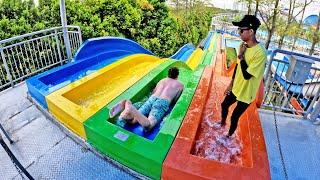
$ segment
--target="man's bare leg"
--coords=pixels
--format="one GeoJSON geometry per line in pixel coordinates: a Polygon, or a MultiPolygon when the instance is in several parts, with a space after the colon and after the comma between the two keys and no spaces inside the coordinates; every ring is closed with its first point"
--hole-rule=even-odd
{"type": "Polygon", "coordinates": [[[152,118],[148,118],[143,115],[131,104],[132,105],[128,105],[129,108],[128,109],[131,113],[133,116],[135,121],[136,121],[142,126],[146,128],[150,128],[149,129],[153,127],[156,123],[156,121],[152,118]]]}
{"type": "Polygon", "coordinates": [[[122,113],[120,114],[119,118],[123,119],[124,120],[125,120],[131,124],[133,124],[137,122],[134,117],[134,115],[131,111],[131,108],[129,107],[133,106],[130,100],[126,100],[124,104],[124,109],[122,113]]]}

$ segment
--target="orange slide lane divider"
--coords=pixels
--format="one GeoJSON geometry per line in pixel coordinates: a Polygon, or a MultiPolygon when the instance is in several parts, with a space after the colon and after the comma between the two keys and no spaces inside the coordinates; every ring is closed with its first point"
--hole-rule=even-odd
{"type": "MultiPolygon", "coordinates": [[[[268,158],[262,129],[257,109],[256,102],[251,104],[245,113],[240,117],[239,124],[235,137],[235,142],[241,143],[241,151],[237,157],[231,157],[230,163],[223,162],[219,159],[213,160],[198,154],[197,151],[202,144],[207,144],[211,147],[217,141],[209,142],[205,140],[216,140],[212,136],[220,132],[222,128],[212,125],[221,120],[221,109],[220,105],[224,97],[224,91],[232,77],[224,76],[223,65],[223,56],[220,52],[217,56],[214,66],[207,66],[204,71],[187,113],[176,138],[164,162],[162,172],[162,179],[270,179],[270,172],[268,158]]],[[[229,124],[231,113],[235,106],[233,105],[230,109],[229,117],[227,121],[229,124]]],[[[223,131],[227,132],[229,125],[228,123],[226,127],[223,131]]]]}

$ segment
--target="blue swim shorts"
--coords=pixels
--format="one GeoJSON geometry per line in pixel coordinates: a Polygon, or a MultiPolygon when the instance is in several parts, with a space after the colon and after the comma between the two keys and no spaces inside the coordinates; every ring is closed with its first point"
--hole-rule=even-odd
{"type": "Polygon", "coordinates": [[[139,108],[139,112],[145,116],[147,117],[152,116],[156,119],[157,123],[161,122],[164,117],[169,109],[170,103],[168,100],[160,98],[153,96],[152,96],[139,108]]]}

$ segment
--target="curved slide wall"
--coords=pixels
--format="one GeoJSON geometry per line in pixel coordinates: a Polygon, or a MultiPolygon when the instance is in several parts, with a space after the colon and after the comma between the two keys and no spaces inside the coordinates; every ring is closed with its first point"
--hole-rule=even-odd
{"type": "Polygon", "coordinates": [[[89,39],[82,44],[79,49],[75,55],[74,60],[75,61],[86,59],[90,59],[95,57],[100,56],[110,51],[116,50],[127,51],[127,52],[145,54],[154,55],[154,54],[137,43],[131,40],[125,38],[115,37],[100,37],[98,38],[93,38],[89,39]]]}
{"type": "Polygon", "coordinates": [[[49,111],[62,123],[78,135],[85,138],[85,134],[83,124],[83,122],[131,86],[153,69],[165,61],[154,56],[143,54],[137,54],[129,56],[99,70],[52,93],[46,97],[49,111]]]}
{"type": "Polygon", "coordinates": [[[198,84],[198,82],[202,74],[203,68],[199,68],[194,72],[181,61],[166,60],[165,62],[152,71],[129,89],[97,113],[89,118],[85,123],[85,128],[88,140],[92,145],[100,151],[132,169],[141,173],[154,179],[160,179],[160,176],[162,168],[162,163],[174,139],[193,96],[193,94],[198,84]],[[185,89],[170,113],[163,122],[161,128],[157,129],[156,136],[151,140],[141,135],[136,134],[114,124],[115,119],[109,119],[108,112],[111,107],[123,99],[129,99],[133,102],[140,101],[152,91],[158,81],[167,76],[167,70],[173,66],[179,67],[180,71],[179,80],[185,85],[185,89]]]}
{"type": "Polygon", "coordinates": [[[203,52],[203,50],[199,48],[197,48],[191,55],[187,61],[186,62],[186,63],[193,71],[196,70],[196,69],[202,60],[203,52]]]}
{"type": "Polygon", "coordinates": [[[114,62],[126,56],[133,54],[148,54],[152,55],[152,53],[133,41],[127,39],[114,37],[104,37],[102,38],[94,38],[90,39],[83,43],[77,52],[75,56],[74,61],[56,68],[50,70],[29,78],[26,82],[28,89],[29,94],[41,105],[45,108],[47,108],[47,104],[45,100],[45,96],[79,79],[96,71],[101,68],[114,62]]]}
{"type": "Polygon", "coordinates": [[[195,49],[195,48],[191,43],[187,43],[189,44],[186,44],[179,49],[175,54],[170,57],[170,59],[174,59],[179,60],[185,62],[189,57],[195,49]]]}

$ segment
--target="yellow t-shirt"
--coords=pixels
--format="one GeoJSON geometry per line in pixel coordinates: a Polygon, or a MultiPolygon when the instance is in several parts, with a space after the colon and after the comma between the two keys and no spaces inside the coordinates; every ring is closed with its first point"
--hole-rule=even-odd
{"type": "Polygon", "coordinates": [[[252,75],[252,77],[248,80],[244,79],[240,63],[240,60],[237,61],[238,66],[237,67],[236,74],[234,79],[232,91],[233,93],[237,98],[237,100],[248,104],[254,101],[258,89],[261,81],[262,80],[265,67],[265,65],[267,58],[267,52],[264,46],[259,43],[253,47],[249,48],[247,48],[244,54],[244,58],[248,66],[247,71],[248,73],[252,75]]]}

